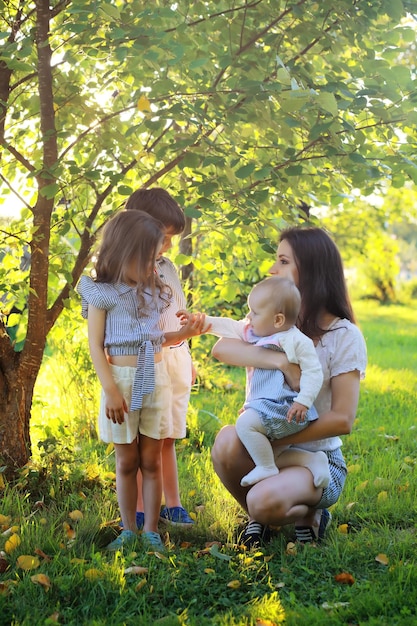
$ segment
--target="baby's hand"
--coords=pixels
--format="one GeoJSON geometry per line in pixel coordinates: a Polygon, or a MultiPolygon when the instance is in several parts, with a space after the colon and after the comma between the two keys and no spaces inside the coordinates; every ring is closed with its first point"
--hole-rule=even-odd
{"type": "Polygon", "coordinates": [[[191,313],[185,310],[180,310],[175,314],[179,317],[181,325],[186,332],[189,337],[193,336],[200,335],[206,332],[211,328],[211,324],[206,324],[205,320],[206,316],[204,313],[199,312],[195,313],[191,313]]]}
{"type": "Polygon", "coordinates": [[[304,422],[305,420],[308,409],[307,407],[295,401],[290,408],[287,413],[287,418],[286,418],[288,422],[295,420],[297,424],[304,422]]]}

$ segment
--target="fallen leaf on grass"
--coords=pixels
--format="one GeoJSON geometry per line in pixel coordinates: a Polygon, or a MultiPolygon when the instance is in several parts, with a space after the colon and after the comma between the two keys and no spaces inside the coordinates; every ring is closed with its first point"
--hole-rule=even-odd
{"type": "Polygon", "coordinates": [[[16,563],[17,567],[27,571],[34,569],[36,569],[40,566],[40,562],[38,556],[26,555],[22,555],[18,557],[18,558],[16,563]]]}
{"type": "Polygon", "coordinates": [[[211,568],[205,568],[204,571],[206,574],[214,574],[215,572],[215,570],[211,568]]]}
{"type": "Polygon", "coordinates": [[[239,580],[233,580],[228,583],[227,582],[227,587],[234,589],[240,588],[241,584],[239,580]]]}
{"type": "Polygon", "coordinates": [[[215,557],[221,559],[221,560],[230,561],[232,557],[228,555],[219,552],[219,545],[215,542],[210,548],[210,554],[215,557]]]}
{"type": "Polygon", "coordinates": [[[53,559],[41,550],[42,549],[36,548],[34,551],[36,555],[40,556],[43,559],[48,562],[49,562],[53,559]]]}
{"type": "Polygon", "coordinates": [[[36,584],[38,584],[44,587],[47,592],[51,587],[51,582],[48,576],[44,574],[36,574],[31,577],[31,581],[36,584]]]}
{"type": "Polygon", "coordinates": [[[59,612],[55,612],[49,616],[48,619],[50,621],[57,623],[59,622],[60,616],[59,612]]]}
{"type": "Polygon", "coordinates": [[[8,527],[3,533],[2,531],[2,536],[6,536],[6,537],[12,534],[15,534],[19,532],[19,526],[15,525],[8,527]]]}
{"type": "Polygon", "coordinates": [[[144,578],[136,585],[135,590],[136,591],[138,591],[147,584],[147,580],[148,579],[144,578]]]}
{"type": "Polygon", "coordinates": [[[4,595],[4,596],[8,595],[9,591],[10,591],[10,587],[14,586],[18,584],[17,581],[9,579],[4,581],[0,582],[0,595],[4,595]]]}
{"type": "Polygon", "coordinates": [[[386,554],[380,553],[375,557],[375,561],[383,565],[388,565],[389,561],[389,560],[386,554]]]}
{"type": "Polygon", "coordinates": [[[9,526],[11,521],[11,516],[7,515],[0,514],[0,526],[9,526]]]}
{"type": "Polygon", "coordinates": [[[4,573],[10,566],[9,562],[8,561],[5,557],[1,556],[0,559],[0,573],[4,573]]]}
{"type": "Polygon", "coordinates": [[[337,529],[340,534],[348,534],[349,530],[349,525],[346,523],[338,526],[338,529],[337,529]]]}
{"type": "Polygon", "coordinates": [[[132,566],[125,569],[124,572],[126,574],[145,575],[148,571],[148,568],[140,566],[132,566]]]}
{"type": "Polygon", "coordinates": [[[66,521],[65,523],[64,521],[63,526],[64,531],[69,539],[75,539],[76,535],[75,531],[66,521]]]}
{"type": "Polygon", "coordinates": [[[277,626],[277,624],[268,619],[258,618],[256,618],[255,623],[256,621],[256,626],[277,626]]]}
{"type": "Polygon", "coordinates": [[[387,500],[388,496],[388,495],[387,491],[380,491],[382,492],[378,493],[377,500],[379,501],[383,501],[387,500]]]}
{"type": "Polygon", "coordinates": [[[95,580],[103,578],[103,574],[100,570],[93,568],[86,570],[85,574],[84,574],[87,579],[90,580],[95,580]]]}
{"type": "Polygon", "coordinates": [[[334,576],[335,581],[341,584],[345,584],[352,585],[356,582],[354,578],[351,574],[346,572],[341,573],[334,576]]]}
{"type": "Polygon", "coordinates": [[[20,537],[16,534],[12,534],[6,542],[4,547],[5,553],[10,554],[20,545],[21,541],[20,537]]]}
{"type": "Polygon", "coordinates": [[[348,602],[338,602],[332,603],[324,602],[321,606],[322,608],[326,610],[330,610],[344,607],[349,606],[350,603],[348,602]]]}
{"type": "Polygon", "coordinates": [[[69,513],[69,515],[70,519],[77,522],[83,518],[83,513],[79,510],[75,510],[69,513]]]}
{"type": "Polygon", "coordinates": [[[187,541],[183,541],[182,543],[181,541],[180,548],[183,549],[187,549],[191,547],[192,545],[192,543],[187,541]]]}
{"type": "Polygon", "coordinates": [[[286,548],[285,553],[288,555],[296,555],[297,553],[297,548],[295,543],[293,542],[288,542],[286,548]]]}

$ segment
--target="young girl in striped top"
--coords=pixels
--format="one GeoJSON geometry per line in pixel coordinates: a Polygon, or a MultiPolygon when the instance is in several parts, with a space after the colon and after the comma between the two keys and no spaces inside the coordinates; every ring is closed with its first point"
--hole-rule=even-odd
{"type": "Polygon", "coordinates": [[[195,315],[180,331],[163,334],[159,327],[160,315],[170,302],[171,290],[159,277],[155,271],[155,263],[163,242],[165,229],[159,221],[140,211],[121,211],[106,224],[95,265],[95,277],[83,276],[77,288],[82,298],[82,316],[88,319],[88,336],[91,357],[102,387],[99,421],[99,434],[103,442],[114,442],[116,461],[116,489],[123,527],[121,534],[107,546],[107,550],[114,551],[133,544],[137,541],[136,515],[136,500],[137,496],[136,475],[139,466],[143,476],[143,496],[145,515],[145,523],[141,539],[147,547],[163,550],[164,546],[157,530],[162,494],[161,453],[163,439],[171,435],[170,410],[170,383],[162,356],[162,346],[167,346],[200,333],[204,325],[204,316],[195,315]]]}

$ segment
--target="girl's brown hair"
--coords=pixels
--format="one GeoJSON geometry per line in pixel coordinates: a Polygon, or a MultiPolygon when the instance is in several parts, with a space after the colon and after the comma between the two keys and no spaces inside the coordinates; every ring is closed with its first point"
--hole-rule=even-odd
{"type": "Polygon", "coordinates": [[[145,288],[149,289],[155,298],[158,290],[160,296],[165,299],[170,296],[170,288],[162,282],[154,270],[156,259],[164,237],[164,227],[160,222],[144,212],[123,210],[110,219],[103,229],[102,238],[95,267],[95,278],[96,282],[117,283],[128,283],[128,270],[135,263],[139,280],[137,286],[140,303],[144,304],[141,294],[145,288]]]}
{"type": "Polygon", "coordinates": [[[283,231],[280,236],[280,241],[287,241],[292,248],[299,275],[299,290],[301,294],[301,308],[298,325],[301,331],[312,338],[321,337],[327,330],[320,327],[319,322],[320,316],[324,310],[339,318],[345,318],[355,324],[355,319],[346,286],[341,255],[336,245],[330,237],[323,229],[315,227],[305,228],[298,228],[294,227],[283,231]]]}

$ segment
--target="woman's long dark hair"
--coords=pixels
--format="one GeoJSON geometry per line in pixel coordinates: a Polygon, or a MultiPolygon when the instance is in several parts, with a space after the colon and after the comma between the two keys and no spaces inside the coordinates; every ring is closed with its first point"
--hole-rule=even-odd
{"type": "Polygon", "coordinates": [[[347,290],[344,274],[342,260],[338,248],[331,238],[323,229],[314,227],[306,228],[288,228],[280,234],[280,241],[286,240],[292,249],[299,274],[299,288],[302,300],[298,326],[301,331],[311,338],[321,337],[327,330],[320,327],[319,321],[323,310],[337,317],[344,318],[355,324],[355,319],[347,290]]]}

